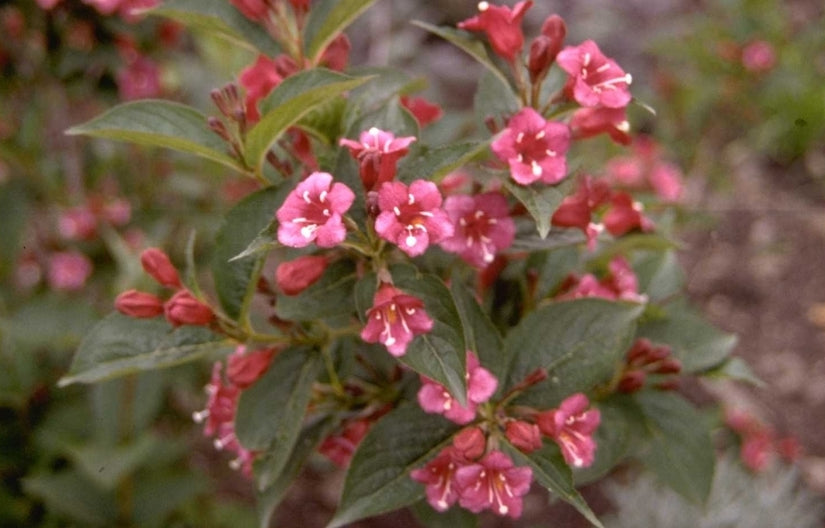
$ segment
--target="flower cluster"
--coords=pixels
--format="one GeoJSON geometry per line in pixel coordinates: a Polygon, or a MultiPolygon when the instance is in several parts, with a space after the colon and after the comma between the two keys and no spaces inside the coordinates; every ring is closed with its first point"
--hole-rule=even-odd
{"type": "Polygon", "coordinates": [[[645,338],[638,338],[626,354],[625,365],[620,376],[617,388],[622,393],[633,393],[643,388],[648,377],[653,376],[656,381],[655,387],[662,390],[675,389],[678,385],[678,378],[674,377],[680,373],[682,368],[681,362],[673,356],[670,347],[665,345],[655,345],[645,338]]]}
{"type": "Polygon", "coordinates": [[[624,257],[618,256],[612,259],[608,266],[609,272],[600,280],[590,273],[580,276],[572,274],[560,286],[556,298],[560,300],[566,300],[587,297],[596,297],[611,300],[622,300],[642,303],[647,302],[646,296],[638,292],[638,281],[635,274],[624,257]]]}
{"type": "Polygon", "coordinates": [[[725,415],[725,424],[740,437],[740,459],[747,468],[754,472],[763,472],[769,468],[777,462],[777,456],[789,462],[795,462],[801,455],[801,449],[797,439],[791,436],[778,437],[775,430],[752,415],[740,409],[727,409],[725,415]]]}

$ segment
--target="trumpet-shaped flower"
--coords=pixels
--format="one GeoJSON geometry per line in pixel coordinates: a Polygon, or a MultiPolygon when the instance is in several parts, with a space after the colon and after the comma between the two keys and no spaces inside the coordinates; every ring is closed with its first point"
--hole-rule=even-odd
{"type": "Polygon", "coordinates": [[[352,204],[356,195],[343,183],[332,183],[332,175],[322,172],[316,172],[311,174],[290,193],[275,215],[280,223],[276,237],[284,245],[294,247],[304,247],[314,242],[320,247],[334,247],[346,238],[346,230],[342,217],[352,204]]]}
{"type": "Polygon", "coordinates": [[[550,184],[559,183],[566,175],[567,167],[565,155],[570,143],[570,131],[566,124],[546,120],[532,108],[524,108],[510,119],[507,126],[492,144],[491,147],[496,156],[509,164],[512,178],[519,184],[526,185],[539,181],[550,184]]]}

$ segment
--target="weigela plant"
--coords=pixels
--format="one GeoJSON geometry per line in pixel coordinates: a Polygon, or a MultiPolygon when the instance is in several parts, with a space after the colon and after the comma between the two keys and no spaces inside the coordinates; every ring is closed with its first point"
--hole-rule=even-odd
{"type": "Polygon", "coordinates": [[[215,239],[210,282],[200,280],[192,257],[180,271],[160,248],[144,251],[143,268],[167,293],[126,290],[115,301],[116,310],[89,333],[63,383],[96,381],[138,369],[160,368],[217,354],[204,408],[193,415],[218,449],[233,453],[232,466],[250,477],[262,495],[264,524],[314,451],[348,472],[332,527],[412,505],[425,524],[449,508],[520,519],[526,494],[541,487],[572,505],[595,526],[602,525],[575,487],[601,478],[618,465],[636,460],[678,491],[701,502],[708,493],[715,459],[707,427],[693,406],[675,391],[681,376],[724,370],[732,342],[705,324],[684,302],[664,203],[678,200],[682,180],[645,139],[633,139],[631,77],[591,39],[577,45],[566,43],[567,27],[559,15],[547,14],[539,34],[526,45],[523,22],[533,1],[506,6],[480,2],[477,12],[453,28],[416,24],[470,52],[487,70],[475,103],[477,117],[490,128],[430,145],[424,127],[439,127],[440,107],[409,95],[416,83],[403,73],[387,69],[342,71],[349,62],[345,28],[373,2],[204,1],[156,11],[187,23],[220,17],[223,36],[257,50],[255,60],[232,82],[212,92],[215,116],[169,101],[148,100],[117,107],[71,132],[163,146],[204,157],[255,183],[227,214],[215,239]],[[602,139],[633,150],[607,166],[592,145],[602,139]]]}

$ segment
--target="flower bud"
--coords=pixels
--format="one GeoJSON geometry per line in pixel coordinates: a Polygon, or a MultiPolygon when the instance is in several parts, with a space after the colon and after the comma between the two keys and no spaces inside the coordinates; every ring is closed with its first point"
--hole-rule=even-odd
{"type": "Polygon", "coordinates": [[[541,433],[537,425],[518,420],[507,422],[505,433],[508,440],[516,447],[525,453],[529,453],[540,449],[542,445],[541,433]]]}
{"type": "Polygon", "coordinates": [[[553,14],[548,17],[544,22],[541,29],[541,34],[549,38],[551,42],[551,49],[556,51],[552,54],[552,58],[555,59],[555,57],[561,49],[567,32],[566,24],[559,15],[553,14]]]}
{"type": "Polygon", "coordinates": [[[156,296],[149,293],[138,291],[133,289],[120,293],[115,300],[115,308],[121,313],[130,317],[139,318],[150,318],[155,317],[164,313],[163,301],[156,296]]]}
{"type": "Polygon", "coordinates": [[[617,387],[619,392],[629,394],[637,391],[641,389],[645,382],[646,376],[645,372],[638,370],[632,370],[624,373],[617,387]]]}
{"type": "Polygon", "coordinates": [[[273,349],[268,349],[246,352],[246,347],[240,345],[234,353],[229,356],[227,360],[227,376],[230,382],[241,389],[245,389],[253,384],[265,373],[269,366],[275,353],[273,349]]]}
{"type": "Polygon", "coordinates": [[[543,35],[538,35],[531,43],[528,60],[528,70],[531,84],[535,84],[544,78],[553,62],[555,55],[551,56],[551,46],[552,42],[550,38],[543,35]]]}
{"type": "Polygon", "coordinates": [[[189,325],[207,325],[211,323],[214,318],[214,314],[211,308],[197,299],[188,290],[180,290],[164,304],[164,313],[168,322],[174,326],[189,325]]]}
{"type": "Polygon", "coordinates": [[[479,458],[484,453],[486,446],[486,439],[484,434],[479,427],[470,427],[464,429],[453,438],[453,446],[465,457],[471,460],[479,458]]]}
{"type": "Polygon", "coordinates": [[[682,366],[681,362],[677,359],[672,357],[668,357],[660,362],[656,367],[653,372],[657,374],[677,374],[681,372],[682,366]]]}
{"type": "Polygon", "coordinates": [[[143,269],[157,281],[161,285],[171,288],[180,288],[181,285],[178,273],[167,255],[161,250],[157,248],[147,248],[141,255],[141,262],[143,269]]]}
{"type": "Polygon", "coordinates": [[[291,296],[297,295],[313,284],[318,281],[323,274],[328,264],[327,258],[321,256],[302,256],[294,260],[281,263],[276,270],[276,282],[278,286],[286,295],[291,296]]]}

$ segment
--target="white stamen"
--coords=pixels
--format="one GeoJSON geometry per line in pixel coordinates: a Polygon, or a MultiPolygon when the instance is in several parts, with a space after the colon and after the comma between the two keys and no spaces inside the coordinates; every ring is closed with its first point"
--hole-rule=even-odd
{"type": "Polygon", "coordinates": [[[401,215],[401,213],[400,209],[396,206],[393,207],[393,211],[397,217],[401,215]]]}
{"type": "Polygon", "coordinates": [[[234,470],[239,470],[242,466],[243,462],[241,458],[240,457],[235,459],[234,459],[229,462],[229,467],[234,470]]]}
{"type": "Polygon", "coordinates": [[[330,212],[329,209],[324,209],[322,213],[323,213],[323,215],[328,217],[330,216],[330,212]]]}
{"type": "Polygon", "coordinates": [[[303,192],[302,196],[305,202],[309,204],[311,201],[309,197],[309,192],[308,190],[303,192]]]}
{"type": "Polygon", "coordinates": [[[320,193],[319,198],[320,202],[322,202],[323,203],[328,194],[329,193],[325,190],[320,193]]]}
{"type": "Polygon", "coordinates": [[[410,192],[408,195],[408,204],[411,205],[415,203],[415,198],[410,192]]]}
{"type": "Polygon", "coordinates": [[[516,143],[521,143],[524,137],[524,133],[523,132],[519,132],[516,138],[516,143]]]}
{"type": "Polygon", "coordinates": [[[478,4],[478,10],[482,12],[487,10],[489,7],[489,6],[488,2],[484,1],[483,1],[478,4]]]}
{"type": "Polygon", "coordinates": [[[405,240],[405,244],[409,247],[412,247],[416,245],[417,241],[417,239],[410,233],[409,233],[405,240]]]}
{"type": "Polygon", "coordinates": [[[535,176],[541,176],[543,172],[543,170],[539,164],[534,160],[531,165],[532,169],[532,174],[535,176]]]}
{"type": "Polygon", "coordinates": [[[468,225],[466,219],[463,217],[462,216],[459,220],[459,222],[460,226],[465,227],[468,225]]]}
{"type": "Polygon", "coordinates": [[[518,154],[516,158],[519,163],[523,163],[523,156],[522,154],[518,154]]]}
{"type": "Polygon", "coordinates": [[[378,135],[380,131],[375,127],[371,127],[368,131],[369,134],[375,136],[377,136],[378,135]]]}
{"type": "Polygon", "coordinates": [[[541,130],[535,135],[535,139],[539,140],[545,137],[546,134],[545,130],[541,130]]]}
{"type": "Polygon", "coordinates": [[[630,131],[630,125],[628,121],[622,121],[622,122],[616,125],[615,128],[620,131],[626,133],[630,131]]]}
{"type": "Polygon", "coordinates": [[[553,150],[549,149],[546,149],[545,154],[551,157],[555,157],[557,156],[557,152],[553,150]]]}
{"type": "Polygon", "coordinates": [[[602,73],[610,69],[611,65],[608,63],[606,63],[596,69],[597,74],[598,73],[602,73]]]}
{"type": "Polygon", "coordinates": [[[639,212],[643,212],[644,208],[643,204],[637,201],[635,201],[632,203],[632,207],[635,211],[639,212]]]}
{"type": "Polygon", "coordinates": [[[201,423],[208,417],[210,413],[208,409],[206,409],[199,412],[193,412],[192,414],[192,418],[195,423],[201,423]]]}
{"type": "Polygon", "coordinates": [[[308,239],[312,237],[317,229],[318,229],[318,225],[314,224],[310,224],[300,228],[300,232],[303,237],[308,239]]]}
{"type": "Polygon", "coordinates": [[[416,313],[416,309],[414,308],[406,308],[405,311],[408,315],[413,315],[416,313]]]}

